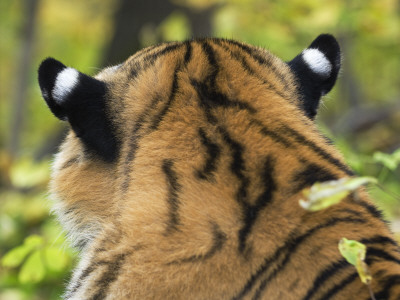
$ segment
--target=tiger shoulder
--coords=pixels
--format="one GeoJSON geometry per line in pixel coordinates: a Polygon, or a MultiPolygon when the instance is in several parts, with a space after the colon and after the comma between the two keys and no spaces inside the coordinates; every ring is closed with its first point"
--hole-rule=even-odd
{"type": "Polygon", "coordinates": [[[43,97],[51,111],[56,117],[69,123],[70,131],[54,160],[50,189],[54,212],[67,233],[70,241],[80,252],[80,259],[65,290],[64,299],[357,299],[371,299],[370,290],[361,281],[355,268],[344,259],[337,248],[341,237],[362,242],[367,248],[365,261],[372,276],[370,289],[376,299],[400,299],[400,255],[399,248],[381,214],[361,187],[339,203],[311,213],[298,206],[303,190],[317,183],[353,177],[354,173],[346,164],[341,155],[318,130],[314,122],[321,97],[329,92],[335,84],[341,65],[340,47],[334,37],[323,33],[291,61],[285,62],[264,49],[232,40],[212,38],[166,43],[141,50],[119,65],[106,68],[95,76],[89,76],[52,58],[45,59],[39,67],[39,83],[43,97]]]}

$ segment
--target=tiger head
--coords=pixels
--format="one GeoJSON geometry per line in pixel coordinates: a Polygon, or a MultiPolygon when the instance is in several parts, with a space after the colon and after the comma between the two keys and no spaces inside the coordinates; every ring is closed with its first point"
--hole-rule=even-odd
{"type": "MultiPolygon", "coordinates": [[[[147,211],[158,212],[160,204],[153,199],[176,196],[183,189],[187,197],[233,198],[238,197],[255,197],[261,188],[260,166],[267,165],[266,155],[274,162],[277,189],[296,192],[306,185],[321,179],[333,179],[349,172],[335,153],[318,133],[313,122],[322,96],[329,92],[334,85],[340,68],[341,56],[337,41],[331,35],[323,34],[316,38],[310,46],[289,62],[285,62],[264,49],[225,39],[205,39],[168,43],[144,49],[117,66],[106,68],[94,77],[82,73],[52,58],[44,60],[39,69],[39,82],[43,97],[51,111],[56,117],[69,123],[71,129],[54,161],[51,191],[55,200],[54,209],[76,246],[82,247],[95,238],[105,224],[117,215],[123,215],[125,209],[130,210],[133,202],[139,211],[143,200],[147,211]],[[304,147],[311,142],[319,157],[329,156],[337,168],[329,172],[320,171],[331,168],[329,164],[313,168],[306,162],[310,155],[304,147]],[[294,187],[287,184],[296,176],[300,178],[294,187]],[[229,171],[234,175],[225,176],[217,169],[229,171]],[[184,185],[192,186],[191,191],[184,189],[184,185]],[[176,180],[178,169],[181,180],[176,180]]],[[[172,208],[169,219],[171,229],[179,223],[172,208]]]]}

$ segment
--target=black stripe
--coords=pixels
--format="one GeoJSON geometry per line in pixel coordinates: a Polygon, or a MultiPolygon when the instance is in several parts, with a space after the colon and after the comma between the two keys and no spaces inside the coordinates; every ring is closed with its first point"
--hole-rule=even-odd
{"type": "Polygon", "coordinates": [[[360,200],[355,200],[356,203],[367,210],[370,214],[371,215],[376,218],[384,221],[385,222],[383,215],[383,213],[373,205],[369,203],[363,201],[359,199],[360,200]]]}
{"type": "Polygon", "coordinates": [[[286,80],[286,79],[285,75],[278,71],[278,70],[275,66],[271,61],[271,54],[267,53],[265,53],[266,57],[261,56],[258,52],[260,51],[256,49],[247,45],[243,44],[233,40],[226,40],[227,42],[235,45],[244,51],[262,66],[266,66],[275,74],[278,79],[284,86],[284,90],[289,90],[289,86],[290,86],[286,80]]]}
{"type": "Polygon", "coordinates": [[[186,67],[192,57],[192,46],[190,41],[186,41],[188,42],[185,42],[186,48],[186,52],[184,58],[184,64],[186,67]]]}
{"type": "Polygon", "coordinates": [[[143,124],[143,122],[139,121],[135,124],[133,131],[132,137],[130,138],[130,142],[128,146],[128,150],[124,163],[124,168],[123,173],[124,179],[122,183],[121,188],[124,193],[129,189],[129,187],[131,180],[131,162],[132,162],[139,147],[139,136],[138,131],[142,128],[143,124]]]}
{"type": "MultiPolygon", "coordinates": [[[[149,53],[150,51],[165,47],[166,45],[164,42],[163,44],[153,45],[138,51],[134,54],[127,60],[130,62],[134,60],[136,60],[140,57],[144,56],[144,55],[149,53]]],[[[122,68],[123,68],[127,65],[123,65],[122,68]]]]}
{"type": "MultiPolygon", "coordinates": [[[[344,268],[350,267],[354,268],[344,259],[341,260],[331,265],[322,271],[313,282],[313,286],[309,289],[306,295],[302,300],[309,300],[323,284],[340,270],[344,268]]],[[[399,260],[382,250],[367,246],[366,263],[370,266],[374,259],[370,256],[376,256],[383,259],[387,261],[393,261],[399,264],[399,260]]],[[[360,242],[367,245],[376,243],[381,244],[393,244],[397,246],[395,242],[389,238],[382,236],[373,236],[375,237],[362,239],[360,242]]],[[[351,281],[344,280],[348,285],[351,281]]],[[[345,285],[341,283],[342,289],[345,285]]]]}
{"type": "MultiPolygon", "coordinates": [[[[353,175],[353,172],[349,170],[347,166],[346,166],[337,159],[332,157],[321,148],[316,145],[294,130],[288,127],[284,126],[279,129],[281,130],[273,131],[266,128],[259,120],[253,119],[251,123],[259,127],[262,134],[271,138],[276,142],[282,145],[287,148],[294,148],[295,146],[288,139],[278,133],[284,133],[286,136],[295,137],[295,142],[299,143],[301,146],[304,145],[308,147],[313,151],[314,151],[324,159],[338,167],[348,175],[353,175]]],[[[338,178],[336,176],[328,172],[328,170],[323,170],[323,167],[320,167],[313,163],[308,163],[316,168],[322,169],[321,170],[320,178],[325,178],[328,180],[333,180],[338,178]],[[321,176],[324,172],[324,176],[321,176]]],[[[301,161],[305,164],[307,163],[306,159],[300,157],[301,161]]],[[[297,190],[301,190],[300,184],[297,188],[297,190]]],[[[308,172],[303,173],[307,174],[308,172]]]]}
{"type": "Polygon", "coordinates": [[[277,132],[267,129],[262,122],[256,119],[252,119],[251,122],[251,124],[256,126],[260,128],[260,133],[263,135],[268,137],[272,139],[276,142],[283,145],[285,148],[289,148],[292,147],[291,143],[286,139],[278,134],[277,132]]]}
{"type": "Polygon", "coordinates": [[[177,230],[177,226],[181,223],[180,222],[178,211],[180,202],[179,199],[178,194],[181,189],[181,185],[178,181],[177,173],[173,170],[173,160],[164,159],[162,165],[162,170],[166,177],[168,188],[168,196],[167,200],[169,207],[169,219],[167,225],[166,234],[168,234],[172,231],[177,230]]]}
{"type": "Polygon", "coordinates": [[[291,137],[297,142],[301,144],[306,146],[323,158],[332,164],[336,166],[345,173],[350,176],[354,175],[354,173],[345,165],[340,161],[332,156],[324,150],[315,144],[311,141],[305,138],[305,137],[295,130],[285,125],[282,125],[281,132],[283,132],[291,137]]]}
{"type": "Polygon", "coordinates": [[[234,51],[230,48],[227,45],[223,44],[223,40],[213,40],[214,44],[215,44],[223,49],[227,52],[228,52],[230,56],[241,64],[244,70],[248,72],[251,76],[255,77],[260,80],[263,81],[261,77],[258,76],[253,68],[251,68],[247,62],[244,57],[240,52],[236,52],[234,51]]]}
{"type": "Polygon", "coordinates": [[[211,68],[211,72],[203,82],[192,80],[192,84],[195,88],[200,97],[202,104],[208,107],[220,106],[223,107],[233,107],[245,110],[252,114],[256,113],[256,109],[249,104],[235,99],[229,99],[227,96],[220,92],[218,92],[218,88],[216,85],[216,78],[219,72],[219,66],[216,57],[215,52],[211,46],[208,42],[203,42],[202,47],[211,68]]]}
{"type": "Polygon", "coordinates": [[[361,243],[366,244],[379,244],[383,245],[386,244],[390,244],[397,247],[397,252],[399,249],[399,247],[397,243],[391,238],[386,236],[376,235],[370,238],[365,238],[360,241],[361,243]]]}
{"type": "Polygon", "coordinates": [[[342,280],[342,281],[335,285],[320,297],[316,299],[322,300],[326,300],[329,299],[333,296],[339,292],[343,290],[343,288],[350,284],[351,283],[356,279],[358,278],[358,276],[357,272],[353,272],[342,280]]]}
{"type": "Polygon", "coordinates": [[[110,286],[118,277],[120,270],[120,269],[124,262],[126,258],[126,256],[130,254],[131,253],[124,253],[115,256],[112,261],[107,264],[108,268],[104,271],[103,275],[100,279],[96,281],[95,286],[95,288],[99,288],[98,289],[96,293],[93,297],[90,298],[93,300],[98,300],[103,299],[107,296],[107,292],[110,286]]]}
{"type": "Polygon", "coordinates": [[[82,285],[84,279],[86,278],[95,270],[100,266],[105,265],[109,263],[108,261],[100,260],[102,261],[97,261],[94,263],[92,262],[88,267],[83,270],[78,278],[75,282],[74,284],[64,296],[65,299],[67,299],[73,296],[76,292],[82,285]]]}
{"type": "Polygon", "coordinates": [[[238,203],[245,207],[247,206],[246,199],[248,194],[247,192],[248,186],[250,182],[249,178],[244,175],[245,167],[245,163],[243,158],[244,146],[232,138],[224,127],[219,126],[218,130],[221,135],[223,139],[228,145],[232,152],[232,160],[230,166],[232,172],[238,179],[240,183],[238,190],[236,194],[236,199],[238,203]]]}
{"type": "Polygon", "coordinates": [[[198,255],[193,255],[193,256],[177,260],[170,262],[166,265],[172,265],[184,263],[190,263],[201,262],[205,260],[209,259],[214,256],[217,252],[221,251],[225,242],[226,242],[227,238],[226,234],[220,230],[220,228],[217,223],[211,222],[212,229],[213,243],[209,250],[204,254],[198,255]]]}
{"type": "MultiPolygon", "coordinates": [[[[136,78],[137,78],[139,74],[142,70],[143,69],[143,65],[136,61],[132,61],[134,62],[129,63],[129,70],[128,81],[131,82],[136,78]]],[[[126,88],[127,90],[129,85],[129,83],[126,88]]]]}
{"type": "Polygon", "coordinates": [[[134,160],[136,152],[139,148],[139,143],[142,136],[148,133],[148,129],[144,128],[144,125],[147,120],[151,116],[151,112],[162,99],[161,95],[156,95],[151,102],[140,115],[135,123],[132,131],[132,135],[129,142],[127,155],[125,157],[123,174],[124,178],[121,188],[124,193],[128,190],[130,184],[131,178],[130,172],[132,167],[130,163],[134,160]]]}
{"type": "Polygon", "coordinates": [[[151,53],[144,57],[143,56],[139,62],[136,58],[131,62],[130,62],[128,66],[130,70],[129,80],[131,81],[136,78],[139,74],[147,69],[152,66],[153,66],[157,59],[167,54],[176,50],[183,46],[184,45],[180,43],[178,44],[167,45],[166,47],[161,50],[151,53]]]}
{"type": "Polygon", "coordinates": [[[240,230],[238,234],[239,240],[239,251],[242,252],[246,249],[246,242],[249,235],[253,226],[256,221],[259,214],[272,200],[273,194],[277,187],[274,178],[275,161],[270,155],[266,159],[260,175],[264,189],[262,193],[257,199],[254,205],[245,204],[244,215],[244,224],[240,230]]]}
{"type": "MultiPolygon", "coordinates": [[[[383,285],[383,286],[380,291],[379,291],[375,294],[375,298],[378,300],[388,299],[392,296],[395,296],[390,293],[390,290],[395,286],[399,286],[400,284],[400,275],[396,274],[397,275],[391,275],[386,277],[381,280],[380,279],[380,284],[383,285]]],[[[392,299],[400,299],[400,295],[396,295],[398,296],[392,299]]]]}
{"type": "Polygon", "coordinates": [[[353,268],[352,267],[345,259],[342,259],[330,265],[321,272],[319,274],[312,282],[312,286],[311,287],[304,298],[301,299],[306,300],[312,299],[311,298],[322,285],[339,271],[343,269],[349,268],[353,268]]]}
{"type": "Polygon", "coordinates": [[[300,245],[313,235],[322,229],[323,229],[335,226],[339,223],[360,224],[366,223],[365,219],[357,218],[352,218],[346,217],[344,218],[333,218],[324,224],[320,224],[310,229],[305,233],[301,235],[296,234],[296,230],[293,232],[288,234],[289,239],[286,240],[283,245],[276,250],[272,255],[265,258],[263,263],[254,274],[252,274],[250,278],[240,292],[232,299],[242,299],[245,295],[249,293],[259,278],[265,274],[272,266],[274,269],[263,285],[264,289],[268,281],[278,274],[283,268],[300,245]],[[280,263],[276,264],[276,263],[281,256],[280,263]]]}
{"type": "Polygon", "coordinates": [[[216,170],[218,161],[220,157],[221,153],[220,147],[215,143],[212,142],[206,135],[203,128],[199,128],[199,132],[200,140],[202,144],[206,149],[207,151],[207,158],[204,166],[202,170],[197,170],[196,175],[199,179],[208,180],[212,179],[214,171],[216,170]]]}
{"type": "MultiPolygon", "coordinates": [[[[278,273],[282,271],[286,265],[290,260],[291,256],[301,243],[313,233],[314,233],[315,228],[321,229],[320,228],[322,227],[318,226],[310,230],[305,234],[299,237],[292,243],[286,248],[286,252],[284,257],[280,264],[262,281],[259,287],[256,292],[257,297],[260,297],[261,295],[265,290],[269,282],[271,282],[278,274],[278,273]]],[[[344,218],[347,219],[352,223],[366,223],[366,221],[362,219],[350,218],[344,218]]],[[[330,222],[333,223],[337,223],[338,221],[334,222],[330,222]]],[[[335,220],[341,220],[339,218],[335,220]]],[[[253,299],[257,299],[259,298],[255,298],[253,299]]]]}
{"type": "Polygon", "coordinates": [[[184,46],[183,45],[182,43],[176,43],[178,44],[167,45],[166,47],[159,51],[154,53],[150,53],[150,54],[142,58],[142,59],[150,64],[153,64],[156,60],[162,56],[174,51],[184,46]]]}
{"type": "Polygon", "coordinates": [[[293,175],[290,181],[293,186],[291,193],[295,194],[302,190],[306,187],[311,186],[317,182],[322,182],[336,180],[339,178],[323,167],[313,163],[307,163],[306,161],[302,161],[304,168],[301,170],[297,171],[293,175]]]}
{"type": "MultiPolygon", "coordinates": [[[[147,107],[145,111],[138,117],[138,119],[134,125],[131,138],[128,145],[128,149],[126,157],[125,157],[123,173],[124,179],[121,188],[124,193],[128,190],[131,180],[131,163],[134,159],[137,151],[139,147],[140,132],[144,124],[144,120],[150,110],[150,107],[147,107]]],[[[156,98],[152,100],[155,101],[156,98]]]]}
{"type": "Polygon", "coordinates": [[[270,82],[266,81],[263,77],[256,73],[256,71],[252,68],[250,66],[241,52],[234,51],[227,46],[228,45],[223,44],[221,40],[213,40],[215,44],[219,46],[227,52],[229,53],[232,58],[241,64],[243,68],[249,75],[254,77],[261,81],[268,88],[272,90],[278,95],[284,99],[288,100],[289,101],[288,97],[281,93],[275,85],[270,82]]]}
{"type": "Polygon", "coordinates": [[[213,107],[223,107],[228,108],[230,107],[248,111],[250,114],[254,114],[257,110],[249,104],[235,99],[230,99],[225,95],[223,93],[219,92],[215,89],[211,88],[205,83],[192,79],[191,81],[192,85],[195,89],[198,94],[201,101],[201,104],[209,109],[213,107]]]}
{"type": "Polygon", "coordinates": [[[384,250],[373,247],[367,247],[366,260],[366,262],[368,265],[372,263],[372,261],[388,261],[393,262],[397,264],[400,264],[400,260],[384,250]],[[371,258],[374,257],[376,258],[371,258]]]}
{"type": "Polygon", "coordinates": [[[209,98],[207,98],[207,89],[206,89],[204,84],[200,83],[202,82],[192,79],[190,81],[192,86],[195,90],[198,95],[199,103],[200,101],[199,106],[203,109],[207,120],[210,124],[215,124],[217,123],[217,119],[211,112],[211,108],[209,102],[209,98]]]}
{"type": "Polygon", "coordinates": [[[209,64],[211,68],[211,71],[206,80],[209,84],[209,88],[213,89],[211,90],[216,90],[216,77],[219,72],[219,66],[218,66],[214,51],[207,41],[204,41],[201,45],[202,48],[205,54],[209,64]]]}
{"type": "Polygon", "coordinates": [[[169,97],[167,102],[159,113],[153,119],[153,121],[151,127],[150,127],[152,130],[156,130],[166,114],[170,108],[171,105],[175,98],[178,88],[178,73],[180,69],[179,65],[175,70],[173,75],[173,79],[172,83],[169,97]]]}

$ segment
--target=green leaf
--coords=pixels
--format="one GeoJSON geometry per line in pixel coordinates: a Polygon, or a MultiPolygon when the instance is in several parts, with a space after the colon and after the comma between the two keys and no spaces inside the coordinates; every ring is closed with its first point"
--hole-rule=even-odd
{"type": "Polygon", "coordinates": [[[356,266],[357,260],[359,256],[363,261],[365,259],[366,247],[365,245],[357,241],[353,240],[349,240],[345,238],[342,238],[339,243],[339,250],[343,257],[351,264],[355,266],[356,266]]]}
{"type": "Polygon", "coordinates": [[[367,265],[364,260],[365,260],[366,252],[367,247],[363,244],[357,241],[353,240],[349,240],[345,238],[342,238],[339,243],[338,247],[341,254],[349,263],[355,266],[361,280],[365,284],[369,284],[372,279],[367,265]]]}
{"type": "Polygon", "coordinates": [[[38,235],[32,235],[28,237],[24,240],[24,245],[28,247],[31,247],[31,249],[38,247],[44,244],[44,242],[43,237],[42,237],[38,235]]]}
{"type": "Polygon", "coordinates": [[[2,259],[2,266],[7,267],[16,267],[20,265],[28,254],[30,253],[32,249],[31,248],[24,245],[22,245],[15,248],[14,248],[4,255],[2,259]]]}
{"type": "Polygon", "coordinates": [[[28,254],[36,248],[41,246],[44,243],[43,238],[37,235],[31,235],[24,240],[24,244],[17,247],[9,251],[2,259],[2,265],[5,267],[16,267],[20,265],[28,254]]]}
{"type": "Polygon", "coordinates": [[[338,203],[343,199],[351,192],[357,189],[358,187],[367,183],[377,183],[377,179],[370,177],[348,177],[346,178],[342,178],[338,180],[329,181],[320,183],[318,182],[310,187],[305,188],[302,192],[306,199],[300,199],[299,203],[301,207],[309,211],[316,211],[324,209],[338,203]]]}
{"type": "Polygon", "coordinates": [[[384,153],[380,152],[375,152],[373,155],[373,157],[374,161],[378,162],[385,166],[387,168],[393,171],[397,168],[400,162],[400,149],[397,149],[396,151],[391,154],[384,153]]]}
{"type": "Polygon", "coordinates": [[[45,249],[44,250],[44,255],[46,263],[46,265],[50,270],[58,272],[62,271],[67,267],[69,258],[67,254],[60,249],[56,247],[49,247],[45,249]]]}
{"type": "Polygon", "coordinates": [[[45,268],[43,264],[42,258],[42,254],[43,254],[41,250],[37,250],[31,254],[23,265],[19,273],[19,281],[24,284],[27,283],[35,283],[39,282],[44,278],[45,274],[45,268]]]}

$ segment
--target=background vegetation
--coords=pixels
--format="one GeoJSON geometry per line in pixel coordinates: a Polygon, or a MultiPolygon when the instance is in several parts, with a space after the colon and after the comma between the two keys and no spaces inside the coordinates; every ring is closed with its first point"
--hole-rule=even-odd
{"type": "Polygon", "coordinates": [[[399,231],[400,209],[400,172],[398,167],[400,160],[400,131],[400,3],[396,0],[290,0],[286,1],[268,0],[177,0],[173,1],[161,0],[132,1],[123,0],[1,0],[0,8],[0,225],[0,299],[58,299],[76,255],[68,246],[56,221],[49,214],[46,191],[51,157],[64,134],[64,124],[52,116],[41,97],[37,82],[36,71],[41,60],[48,56],[52,56],[86,73],[93,74],[101,67],[121,62],[142,47],[165,40],[180,40],[195,36],[221,36],[240,40],[265,47],[285,60],[290,60],[313,40],[319,33],[331,32],[339,39],[344,53],[343,70],[337,87],[325,98],[318,121],[324,131],[333,138],[357,173],[377,177],[383,188],[372,187],[371,192],[377,203],[393,222],[395,231],[399,231]]]}

